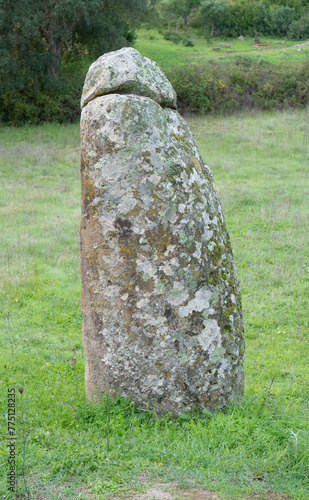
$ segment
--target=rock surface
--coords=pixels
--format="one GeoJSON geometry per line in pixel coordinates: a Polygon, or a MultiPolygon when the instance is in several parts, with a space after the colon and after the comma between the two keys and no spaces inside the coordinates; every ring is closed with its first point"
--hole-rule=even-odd
{"type": "Polygon", "coordinates": [[[86,79],[81,122],[81,158],[82,194],[81,246],[83,336],[86,361],[86,394],[89,399],[95,399],[105,392],[120,393],[136,401],[143,407],[156,407],[157,411],[178,414],[193,407],[212,410],[224,407],[243,390],[244,343],[240,294],[228,234],[210,170],[204,163],[187,124],[173,107],[175,103],[174,91],[159,68],[132,48],[107,54],[92,65],[86,79]],[[142,77],[135,69],[143,66],[142,77]]]}
{"type": "Polygon", "coordinates": [[[85,82],[81,102],[82,107],[90,101],[98,96],[113,93],[126,93],[146,96],[151,98],[161,105],[176,108],[176,94],[170,83],[157,64],[149,59],[142,56],[133,48],[127,48],[118,51],[107,53],[102,56],[90,66],[85,82]]]}

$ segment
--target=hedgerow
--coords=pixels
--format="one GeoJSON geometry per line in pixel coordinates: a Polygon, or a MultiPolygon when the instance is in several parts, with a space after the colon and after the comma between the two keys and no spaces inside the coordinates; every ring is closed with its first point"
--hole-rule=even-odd
{"type": "Polygon", "coordinates": [[[57,123],[73,123],[79,120],[80,112],[80,100],[86,71],[84,67],[80,68],[76,65],[72,66],[64,67],[61,72],[58,81],[44,89],[37,89],[35,85],[30,81],[21,89],[10,90],[0,93],[0,121],[4,123],[13,125],[34,124],[38,124],[46,122],[57,123]]]}
{"type": "Polygon", "coordinates": [[[210,61],[206,63],[185,65],[171,68],[167,71],[167,75],[173,86],[178,96],[178,107],[181,112],[190,112],[202,114],[213,112],[231,112],[246,109],[259,109],[263,110],[276,109],[282,109],[292,107],[301,107],[307,105],[309,94],[309,63],[305,63],[295,66],[289,66],[288,64],[276,65],[269,63],[255,61],[249,58],[240,57],[231,62],[220,62],[210,61]]]}

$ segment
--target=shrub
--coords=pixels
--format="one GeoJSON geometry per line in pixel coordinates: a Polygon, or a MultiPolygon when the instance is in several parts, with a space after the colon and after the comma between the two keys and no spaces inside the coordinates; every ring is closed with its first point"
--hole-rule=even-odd
{"type": "Polygon", "coordinates": [[[279,5],[273,5],[270,9],[269,17],[270,27],[270,33],[280,37],[283,37],[287,35],[289,30],[292,23],[296,19],[296,14],[295,9],[287,6],[279,5]]]}
{"type": "Polygon", "coordinates": [[[303,40],[309,37],[309,13],[305,13],[299,20],[295,21],[292,22],[289,28],[288,36],[293,39],[299,40],[303,40]]]}
{"type": "Polygon", "coordinates": [[[183,45],[187,46],[185,47],[190,47],[194,46],[194,42],[193,41],[190,37],[186,36],[184,36],[182,40],[183,45]]]}
{"type": "Polygon", "coordinates": [[[178,96],[178,107],[181,112],[191,112],[204,114],[212,112],[228,112],[251,108],[256,109],[282,109],[288,107],[294,107],[306,105],[309,100],[309,63],[291,67],[287,64],[280,66],[257,62],[249,58],[239,57],[233,62],[210,62],[203,64],[191,64],[184,67],[176,67],[169,70],[167,74],[178,96]]]}
{"type": "Polygon", "coordinates": [[[192,39],[187,35],[181,35],[177,33],[173,32],[167,32],[169,31],[163,33],[164,40],[165,39],[172,42],[176,44],[182,44],[186,46],[194,46],[194,43],[192,39]]]}
{"type": "Polygon", "coordinates": [[[38,124],[44,122],[56,122],[61,123],[76,122],[80,114],[80,100],[85,72],[80,66],[75,65],[63,68],[58,82],[51,87],[38,91],[30,81],[25,88],[18,90],[8,90],[0,95],[0,120],[5,123],[16,125],[20,125],[25,123],[34,124],[38,124]]]}
{"type": "Polygon", "coordinates": [[[181,43],[182,39],[181,35],[177,34],[179,33],[169,32],[164,32],[163,35],[164,39],[172,42],[176,44],[177,44],[181,43]]]}
{"type": "Polygon", "coordinates": [[[227,36],[252,35],[256,29],[264,33],[267,14],[263,2],[259,2],[255,1],[249,2],[246,0],[239,0],[235,2],[232,0],[225,0],[226,8],[225,16],[219,30],[222,35],[227,36]]]}
{"type": "Polygon", "coordinates": [[[199,7],[193,15],[192,22],[192,26],[196,27],[204,34],[210,32],[212,37],[214,34],[226,37],[235,37],[241,35],[253,35],[256,30],[265,35],[287,36],[292,23],[300,17],[302,9],[299,1],[283,2],[287,5],[281,5],[279,1],[275,3],[261,0],[253,0],[249,2],[246,0],[202,0],[199,7]]]}

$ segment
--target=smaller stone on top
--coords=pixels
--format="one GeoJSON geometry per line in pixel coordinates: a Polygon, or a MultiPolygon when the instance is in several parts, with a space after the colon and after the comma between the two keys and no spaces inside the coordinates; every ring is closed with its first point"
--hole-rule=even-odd
{"type": "Polygon", "coordinates": [[[86,76],[81,102],[82,108],[90,101],[99,96],[113,93],[128,94],[132,94],[149,97],[158,103],[163,107],[168,107],[176,109],[176,94],[172,86],[162,71],[156,63],[147,58],[142,56],[135,48],[127,47],[120,50],[105,54],[95,61],[90,67],[86,76]]]}

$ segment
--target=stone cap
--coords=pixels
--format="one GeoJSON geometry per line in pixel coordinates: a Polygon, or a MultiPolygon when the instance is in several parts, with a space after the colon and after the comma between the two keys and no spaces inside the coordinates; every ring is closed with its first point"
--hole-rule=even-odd
{"type": "Polygon", "coordinates": [[[90,101],[99,96],[112,93],[132,94],[149,97],[164,107],[168,107],[176,109],[176,94],[172,86],[158,65],[153,61],[141,55],[136,49],[130,47],[126,47],[116,51],[107,53],[98,58],[89,68],[84,84],[81,102],[81,107],[83,107],[90,101]]]}

